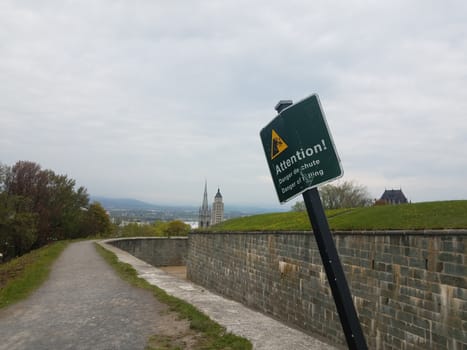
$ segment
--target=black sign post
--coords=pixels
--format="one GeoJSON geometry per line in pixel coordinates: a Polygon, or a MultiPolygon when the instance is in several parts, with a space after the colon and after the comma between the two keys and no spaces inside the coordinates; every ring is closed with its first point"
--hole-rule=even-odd
{"type": "MultiPolygon", "coordinates": [[[[321,138],[324,146],[328,136],[331,144],[332,140],[321,110],[317,96],[314,95],[300,103],[301,105],[294,113],[290,112],[288,117],[280,115],[262,130],[261,134],[266,155],[277,191],[281,202],[286,201],[298,193],[302,193],[317,244],[343,329],[348,347],[352,350],[368,350],[367,346],[338,254],[320,198],[317,185],[342,175],[342,171],[336,151],[323,158],[319,158],[310,152],[310,160],[297,166],[293,157],[295,151],[296,158],[306,158],[307,154],[306,142],[314,144],[317,140],[305,140],[306,129],[290,133],[298,135],[300,143],[297,147],[301,147],[298,151],[286,143],[294,140],[284,140],[289,133],[282,130],[287,130],[288,119],[291,125],[299,118],[311,113],[328,135],[316,137],[321,138]],[[314,175],[306,186],[299,188],[303,180],[309,179],[309,170],[306,164],[319,165],[327,164],[323,169],[314,170],[314,175]],[[293,188],[295,192],[281,197],[282,193],[287,192],[283,189],[293,188]],[[291,172],[281,178],[278,176],[290,168],[294,168],[291,172]],[[285,161],[277,159],[282,153],[287,157],[285,161]],[[272,135],[269,143],[268,135],[272,135]],[[285,182],[288,187],[283,187],[285,182]],[[296,173],[297,178],[293,178],[296,173]]],[[[287,108],[293,108],[292,101],[280,101],[275,108],[278,113],[287,108]]],[[[315,130],[310,130],[312,135],[315,130]]]]}
{"type": "Polygon", "coordinates": [[[366,350],[367,346],[351,296],[350,292],[334,241],[332,237],[319,194],[317,188],[313,188],[306,191],[302,194],[313,230],[327,277],[333,296],[349,349],[356,350],[366,350]]]}

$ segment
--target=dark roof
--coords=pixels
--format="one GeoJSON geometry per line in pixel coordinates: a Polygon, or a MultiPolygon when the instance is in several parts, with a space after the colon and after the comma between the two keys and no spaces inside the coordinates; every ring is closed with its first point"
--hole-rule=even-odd
{"type": "Polygon", "coordinates": [[[408,203],[408,201],[406,197],[403,193],[401,189],[397,190],[385,190],[380,200],[383,200],[389,203],[397,203],[395,204],[404,203],[408,203]]]}
{"type": "Polygon", "coordinates": [[[220,198],[218,197],[222,198],[222,196],[220,192],[220,191],[219,187],[218,190],[215,196],[215,198],[220,198]]]}

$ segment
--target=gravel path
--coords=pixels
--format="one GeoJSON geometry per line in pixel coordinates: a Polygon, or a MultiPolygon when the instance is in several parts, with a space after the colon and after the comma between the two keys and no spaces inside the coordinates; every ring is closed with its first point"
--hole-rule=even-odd
{"type": "Polygon", "coordinates": [[[122,281],[96,252],[92,242],[72,243],[54,264],[49,280],[26,300],[0,311],[0,350],[29,349],[33,350],[68,349],[144,349],[148,337],[157,333],[167,320],[161,313],[166,311],[167,307],[156,300],[149,292],[133,287],[122,281]]]}

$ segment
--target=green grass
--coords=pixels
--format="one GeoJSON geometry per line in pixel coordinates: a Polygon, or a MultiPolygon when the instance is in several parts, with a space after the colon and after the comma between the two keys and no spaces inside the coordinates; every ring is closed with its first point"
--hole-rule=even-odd
{"type": "Polygon", "coordinates": [[[51,265],[58,257],[68,244],[68,241],[60,241],[30,252],[30,253],[0,265],[0,308],[7,306],[24,299],[30,295],[35,290],[46,280],[50,272],[51,265]]]}
{"type": "MultiPolygon", "coordinates": [[[[251,216],[232,219],[221,223],[211,227],[211,231],[271,231],[282,230],[297,231],[310,230],[311,228],[309,219],[306,213],[302,212],[288,212],[284,213],[275,213],[263,214],[251,216]]],[[[337,210],[331,210],[326,212],[328,218],[341,215],[350,211],[347,209],[339,209],[337,210]]]]}
{"type": "MultiPolygon", "coordinates": [[[[207,349],[217,350],[215,349],[243,350],[252,349],[252,345],[248,340],[226,332],[225,328],[212,320],[206,315],[202,313],[190,304],[184,301],[167,294],[164,290],[152,285],[145,280],[137,276],[137,273],[131,265],[125,263],[119,262],[116,255],[97,244],[95,244],[97,250],[101,255],[115,270],[122,279],[135,286],[146,289],[151,291],[158,300],[168,305],[171,311],[175,311],[183,318],[189,320],[191,329],[202,333],[203,335],[198,344],[197,349],[207,349]]],[[[171,347],[160,347],[162,349],[171,347]]]]}
{"type": "Polygon", "coordinates": [[[381,206],[366,208],[355,209],[349,216],[341,216],[330,219],[331,227],[337,230],[366,229],[376,229],[374,230],[387,229],[391,230],[400,229],[460,229],[467,228],[467,201],[445,201],[441,202],[430,202],[391,206],[381,206]]]}
{"type": "MultiPolygon", "coordinates": [[[[450,201],[430,202],[388,206],[380,206],[326,211],[330,228],[334,230],[397,230],[420,229],[467,229],[467,200],[461,201],[450,201]]],[[[288,212],[282,213],[265,214],[233,219],[212,227],[211,231],[307,231],[312,229],[306,213],[288,212]]]]}

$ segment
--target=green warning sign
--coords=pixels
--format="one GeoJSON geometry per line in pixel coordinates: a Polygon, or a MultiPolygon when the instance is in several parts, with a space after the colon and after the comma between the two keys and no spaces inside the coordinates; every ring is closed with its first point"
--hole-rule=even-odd
{"type": "Polygon", "coordinates": [[[342,176],[343,172],[328,126],[321,108],[318,96],[315,94],[285,109],[265,127],[261,130],[260,134],[267,161],[280,202],[284,203],[306,190],[328,182],[342,176]]]}

